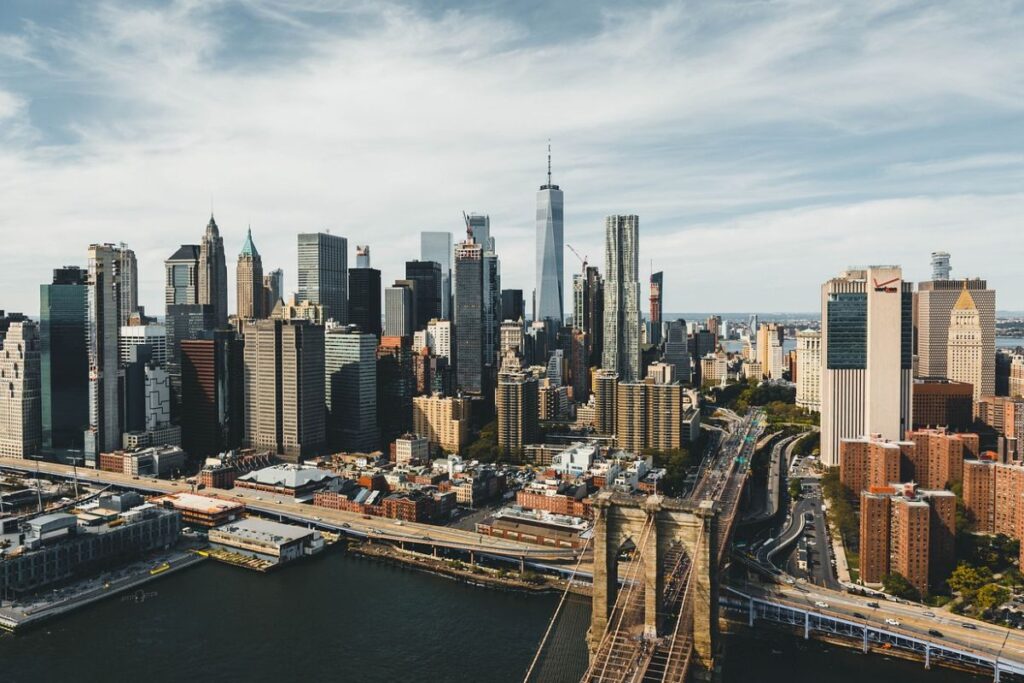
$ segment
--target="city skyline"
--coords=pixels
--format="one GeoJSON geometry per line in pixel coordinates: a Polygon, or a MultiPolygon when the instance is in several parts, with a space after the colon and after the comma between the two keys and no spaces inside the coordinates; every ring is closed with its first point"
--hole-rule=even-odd
{"type": "MultiPolygon", "coordinates": [[[[593,257],[601,252],[603,216],[632,212],[644,217],[640,277],[665,269],[665,309],[814,311],[816,285],[840,268],[860,263],[900,263],[910,281],[926,280],[931,250],[954,253],[954,276],[983,275],[1002,296],[1000,309],[1024,310],[1019,275],[1000,243],[1012,237],[1024,202],[1019,186],[1024,157],[1013,143],[1021,115],[1021,52],[1013,48],[1023,20],[1009,8],[847,6],[809,10],[779,5],[746,11],[658,3],[638,6],[625,13],[600,5],[559,9],[555,17],[528,8],[448,9],[402,5],[302,12],[255,1],[219,10],[177,2],[143,9],[116,3],[69,8],[64,16],[43,5],[0,11],[0,122],[7,208],[0,226],[12,238],[0,264],[11,280],[8,307],[36,314],[36,284],[47,281],[51,264],[83,264],[79,244],[127,241],[139,255],[141,301],[155,307],[162,297],[162,263],[183,241],[196,241],[212,202],[228,254],[238,254],[250,222],[270,268],[284,268],[288,293],[297,289],[295,233],[325,231],[374,246],[385,282],[400,277],[422,230],[459,231],[462,206],[488,213],[502,249],[504,283],[532,289],[536,186],[545,179],[545,143],[551,138],[560,185],[568,194],[564,242],[593,257]],[[760,287],[795,249],[808,266],[774,283],[770,300],[760,287]],[[746,264],[717,288],[701,288],[729,259],[746,264]],[[421,115],[411,122],[394,102],[419,98],[421,115]],[[459,99],[471,94],[489,110],[483,118],[459,99]],[[354,89],[367,94],[357,107],[345,93],[354,89]],[[616,46],[644,41],[644,51],[619,50],[616,46]],[[430,73],[431,92],[424,91],[417,73],[430,73]],[[631,107],[606,103],[616,90],[631,107]],[[244,24],[251,39],[228,28],[244,24]]],[[[580,264],[570,255],[562,279],[570,283],[580,264]]]]}

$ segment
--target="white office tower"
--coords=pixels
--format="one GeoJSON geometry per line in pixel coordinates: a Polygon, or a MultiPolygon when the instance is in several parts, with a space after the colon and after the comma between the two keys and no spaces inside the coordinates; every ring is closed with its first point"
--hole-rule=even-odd
{"type": "Polygon", "coordinates": [[[89,366],[89,425],[84,434],[84,447],[85,463],[92,466],[96,463],[99,453],[116,450],[120,446],[119,367],[119,336],[122,294],[131,299],[131,282],[122,291],[123,248],[108,244],[93,244],[88,250],[87,309],[87,354],[89,366]]]}
{"type": "Polygon", "coordinates": [[[451,232],[421,232],[421,261],[431,261],[439,263],[441,268],[442,286],[441,317],[446,320],[451,320],[452,289],[451,284],[453,247],[451,232]]]}
{"type": "Polygon", "coordinates": [[[561,323],[563,319],[563,241],[564,237],[563,218],[563,194],[558,185],[553,185],[551,177],[550,145],[548,151],[548,172],[547,183],[539,188],[537,195],[536,230],[536,277],[535,294],[536,298],[535,319],[539,320],[552,319],[561,323]]]}
{"type": "Polygon", "coordinates": [[[616,215],[606,217],[604,312],[604,334],[602,360],[602,368],[617,373],[621,382],[631,382],[640,380],[641,356],[640,336],[641,326],[640,299],[640,286],[638,276],[638,234],[639,220],[637,215],[616,215]]]}
{"type": "Polygon", "coordinates": [[[940,252],[932,252],[931,256],[932,272],[932,281],[941,281],[948,280],[951,272],[950,255],[948,252],[938,251],[940,252]]]}
{"type": "Polygon", "coordinates": [[[518,321],[513,321],[507,320],[502,322],[500,333],[500,352],[503,364],[508,352],[513,352],[518,358],[522,358],[524,351],[524,332],[522,324],[518,321]]]}
{"type": "Polygon", "coordinates": [[[913,288],[911,283],[903,282],[900,266],[870,266],[866,268],[853,268],[822,285],[821,384],[821,458],[826,466],[838,465],[839,440],[875,434],[890,440],[901,440],[912,423],[911,387],[912,383],[913,288]]]}
{"type": "Polygon", "coordinates": [[[796,402],[798,406],[811,411],[820,412],[821,408],[821,332],[814,330],[807,329],[797,332],[796,336],[797,368],[797,385],[796,402]]]}
{"type": "Polygon", "coordinates": [[[127,325],[120,328],[118,344],[121,363],[132,362],[131,348],[147,344],[151,349],[151,360],[162,366],[166,366],[168,353],[166,329],[164,325],[154,323],[145,325],[127,325]]]}
{"type": "Polygon", "coordinates": [[[427,329],[427,345],[432,355],[446,358],[451,365],[452,360],[452,321],[434,319],[428,322],[427,329]]]}
{"type": "Polygon", "coordinates": [[[415,317],[414,312],[414,296],[411,288],[403,286],[394,286],[385,289],[385,324],[383,334],[387,336],[411,337],[414,330],[415,317]]]}

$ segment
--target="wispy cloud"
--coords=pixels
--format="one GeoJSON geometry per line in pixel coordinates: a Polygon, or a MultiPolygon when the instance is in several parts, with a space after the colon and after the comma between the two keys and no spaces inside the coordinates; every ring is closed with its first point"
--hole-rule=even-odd
{"type": "Polygon", "coordinates": [[[1024,76],[1023,17],[1015,3],[730,3],[580,4],[543,11],[527,4],[441,7],[383,2],[189,1],[161,3],[105,3],[80,7],[73,21],[41,12],[0,24],[14,27],[0,38],[0,228],[8,247],[0,253],[6,307],[36,310],[36,286],[53,266],[82,261],[89,241],[126,241],[138,250],[144,271],[143,300],[159,308],[163,260],[180,243],[198,240],[212,198],[230,250],[239,247],[248,222],[269,267],[282,266],[294,287],[296,231],[325,228],[371,245],[386,279],[400,276],[403,261],[417,256],[419,229],[459,229],[461,209],[490,212],[508,286],[532,289],[533,193],[543,178],[544,144],[553,138],[556,179],[566,192],[566,240],[600,263],[603,214],[633,211],[641,215],[642,259],[665,269],[668,309],[814,309],[820,281],[852,261],[902,261],[912,273],[934,247],[954,250],[954,266],[988,276],[1000,290],[1000,307],[1024,308],[1015,254],[983,245],[1011,242],[1022,208],[1024,76]],[[770,289],[756,284],[781,278],[787,283],[770,289]]]}

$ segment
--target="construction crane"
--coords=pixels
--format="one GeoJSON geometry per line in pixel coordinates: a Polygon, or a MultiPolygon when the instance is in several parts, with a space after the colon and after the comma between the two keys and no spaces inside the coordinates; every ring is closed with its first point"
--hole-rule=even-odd
{"type": "Polygon", "coordinates": [[[579,253],[572,245],[567,243],[566,245],[581,262],[582,264],[581,268],[581,272],[586,273],[586,269],[588,264],[588,257],[579,253]]]}

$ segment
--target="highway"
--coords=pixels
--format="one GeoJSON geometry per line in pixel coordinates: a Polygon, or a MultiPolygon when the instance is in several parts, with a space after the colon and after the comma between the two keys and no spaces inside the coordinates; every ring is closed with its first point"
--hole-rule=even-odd
{"type": "MultiPolygon", "coordinates": [[[[380,517],[365,518],[361,514],[296,503],[265,493],[241,490],[226,491],[207,487],[201,494],[243,504],[249,510],[263,515],[321,527],[344,534],[401,543],[414,543],[455,549],[462,551],[533,560],[559,561],[576,559],[574,550],[563,548],[551,548],[482,535],[469,531],[422,523],[402,522],[380,517]],[[256,500],[256,495],[269,500],[256,500]]],[[[135,478],[124,474],[78,468],[77,473],[80,480],[96,485],[108,485],[153,494],[191,492],[191,486],[187,482],[145,478],[135,478]]],[[[0,465],[0,470],[9,470],[31,475],[39,474],[70,479],[73,475],[72,468],[66,465],[26,460],[5,460],[0,465]]]]}
{"type": "Polygon", "coordinates": [[[1024,663],[1024,632],[999,626],[952,614],[943,610],[919,604],[859,596],[805,584],[758,584],[746,583],[734,585],[738,590],[753,597],[791,605],[830,616],[838,616],[854,622],[867,624],[917,638],[991,656],[997,656],[1002,660],[1024,663]],[[897,624],[887,623],[888,619],[895,620],[897,624]],[[973,628],[963,626],[969,623],[973,628]]]}
{"type": "Polygon", "coordinates": [[[773,445],[770,455],[769,470],[765,494],[758,509],[748,510],[740,522],[744,524],[755,524],[767,521],[777,514],[783,497],[783,485],[784,481],[783,472],[788,465],[788,459],[790,451],[798,435],[784,438],[773,445]],[[782,448],[787,448],[784,456],[782,448]]]}

